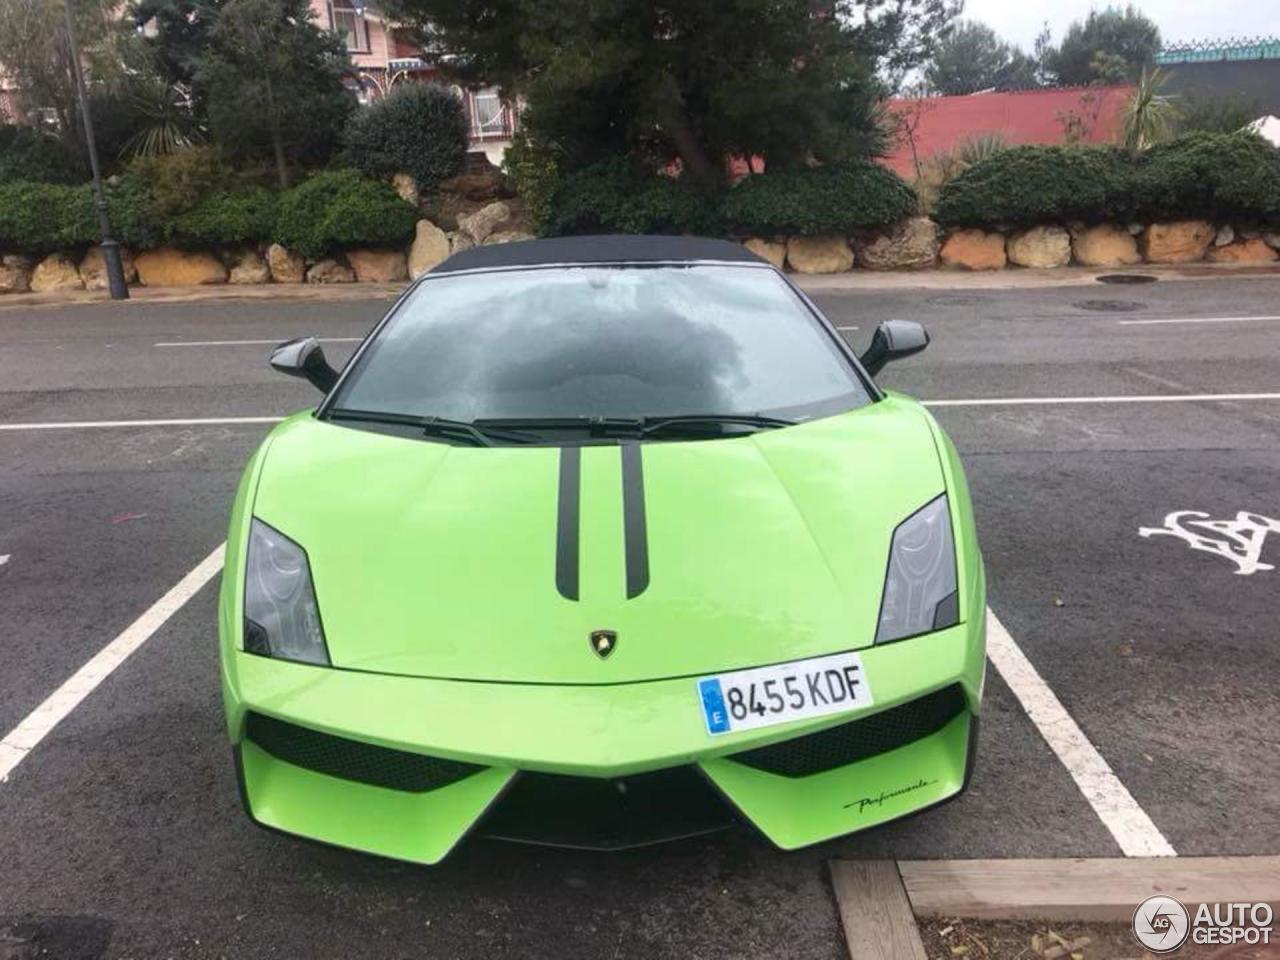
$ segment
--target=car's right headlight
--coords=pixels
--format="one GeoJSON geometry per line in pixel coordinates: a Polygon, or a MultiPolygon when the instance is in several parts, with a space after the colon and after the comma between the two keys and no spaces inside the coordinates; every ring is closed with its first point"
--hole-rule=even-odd
{"type": "Polygon", "coordinates": [[[283,659],[322,665],[330,663],[306,553],[300,546],[276,530],[255,518],[252,522],[247,553],[244,605],[244,647],[247,652],[283,659]]]}
{"type": "Polygon", "coordinates": [[[955,550],[947,495],[943,494],[925,505],[904,521],[894,530],[875,643],[883,643],[953,626],[958,622],[958,599],[955,550]]]}

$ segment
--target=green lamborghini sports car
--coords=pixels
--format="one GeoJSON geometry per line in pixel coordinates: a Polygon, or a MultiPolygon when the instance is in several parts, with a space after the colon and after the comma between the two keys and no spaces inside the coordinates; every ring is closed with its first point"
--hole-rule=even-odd
{"type": "Polygon", "coordinates": [[[488,246],[459,253],[416,281],[337,372],[311,337],[278,346],[271,366],[311,381],[325,398],[275,427],[249,462],[234,501],[218,612],[225,712],[245,809],[257,824],[335,845],[420,863],[437,863],[467,834],[592,849],[616,849],[702,834],[745,820],[781,849],[798,848],[914,813],[960,793],[972,768],[984,674],[985,580],[965,477],[953,444],[919,402],[878,388],[872,378],[887,362],[921,350],[929,339],[918,323],[886,321],[858,357],[810,300],[773,267],[732,242],[666,237],[580,237],[488,246]]]}

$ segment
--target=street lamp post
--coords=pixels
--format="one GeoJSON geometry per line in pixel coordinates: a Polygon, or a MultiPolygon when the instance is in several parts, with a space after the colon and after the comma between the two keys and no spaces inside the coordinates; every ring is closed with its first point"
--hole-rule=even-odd
{"type": "Polygon", "coordinates": [[[125,280],[119,246],[112,236],[111,225],[104,192],[89,103],[85,87],[79,49],[75,31],[72,0],[65,0],[68,39],[72,66],[91,168],[94,203],[101,234],[100,245],[107,274],[111,299],[121,300],[130,298],[125,280]]]}

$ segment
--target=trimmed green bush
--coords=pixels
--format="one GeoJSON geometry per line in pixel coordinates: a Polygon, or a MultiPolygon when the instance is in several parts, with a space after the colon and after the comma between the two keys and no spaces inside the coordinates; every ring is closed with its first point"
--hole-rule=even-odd
{"type": "Polygon", "coordinates": [[[1226,134],[1196,133],[1151,148],[1138,159],[1133,180],[1133,191],[1140,215],[1145,219],[1194,218],[1275,220],[1280,217],[1280,150],[1252,131],[1226,134]]]}
{"type": "Polygon", "coordinates": [[[718,232],[719,218],[714,201],[672,178],[639,171],[622,158],[614,158],[583,168],[564,177],[555,190],[546,221],[538,226],[549,236],[599,233],[708,234],[718,232]]]}
{"type": "Polygon", "coordinates": [[[1025,226],[1047,222],[1077,220],[1087,222],[1121,219],[1148,221],[1184,218],[1274,220],[1280,217],[1280,151],[1253,133],[1191,134],[1154,147],[1136,156],[1110,147],[1050,147],[1026,146],[1011,148],[968,169],[941,188],[935,215],[942,224],[966,226],[1025,226]]]}
{"type": "Polygon", "coordinates": [[[263,187],[252,188],[214,193],[204,198],[189,210],[174,217],[165,227],[169,241],[181,247],[196,248],[214,245],[229,246],[267,242],[274,236],[279,208],[278,194],[263,187]]]}
{"type": "Polygon", "coordinates": [[[80,218],[79,203],[81,188],[57,184],[17,181],[0,184],[0,250],[36,254],[44,254],[79,243],[80,218]]]}
{"type": "Polygon", "coordinates": [[[411,173],[421,190],[431,190],[441,181],[463,171],[468,143],[468,124],[461,101],[447,88],[433,84],[399,84],[384,98],[352,114],[344,131],[345,154],[349,163],[370,177],[385,178],[399,172],[411,173]]]}
{"type": "Polygon", "coordinates": [[[1132,159],[1120,149],[1105,147],[1065,147],[1023,146],[1007,149],[969,168],[942,187],[935,210],[936,219],[945,225],[1018,227],[1063,220],[1095,221],[1135,215],[1132,187],[1132,159]]]}
{"type": "Polygon", "coordinates": [[[25,181],[55,183],[74,183],[81,175],[59,140],[32,127],[23,125],[11,125],[0,123],[0,182],[25,181]]]}
{"type": "Polygon", "coordinates": [[[917,198],[911,187],[888,169],[867,161],[856,161],[820,167],[787,169],[749,176],[729,191],[722,206],[724,218],[732,230],[745,234],[779,235],[784,234],[847,234],[858,229],[886,226],[911,215],[917,210],[917,198]]]}
{"type": "Polygon", "coordinates": [[[336,248],[380,244],[398,244],[407,241],[413,233],[417,217],[416,211],[396,194],[388,184],[367,178],[352,170],[340,170],[318,174],[280,196],[279,213],[273,238],[290,249],[309,257],[319,257],[336,248]]]}

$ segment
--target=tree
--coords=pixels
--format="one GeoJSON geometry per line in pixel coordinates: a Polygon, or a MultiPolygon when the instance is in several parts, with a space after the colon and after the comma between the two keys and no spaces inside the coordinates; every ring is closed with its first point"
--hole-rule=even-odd
{"type": "Polygon", "coordinates": [[[245,156],[271,155],[280,187],[288,187],[290,162],[323,160],[338,147],[342,127],[355,104],[354,96],[342,86],[341,75],[348,66],[347,52],[336,35],[323,31],[311,20],[307,0],[225,0],[210,28],[204,49],[194,53],[193,81],[205,91],[211,139],[231,154],[245,156]]]}
{"type": "Polygon", "coordinates": [[[1157,69],[1143,71],[1123,111],[1122,145],[1134,155],[1155,144],[1171,139],[1182,113],[1176,97],[1161,93],[1167,77],[1157,69]]]}
{"type": "Polygon", "coordinates": [[[1085,20],[1072,22],[1059,47],[1045,50],[1046,66],[1060,85],[1083,85],[1118,82],[1137,79],[1145,68],[1150,66],[1161,46],[1160,32],[1157,26],[1131,4],[1122,9],[1110,7],[1100,12],[1092,11],[1085,20]]]}
{"type": "MultiPolygon", "coordinates": [[[[67,37],[64,0],[0,0],[0,64],[21,91],[23,109],[30,113],[42,110],[52,111],[53,123],[49,124],[63,144],[68,156],[83,168],[84,147],[83,130],[67,37]]],[[[74,0],[73,12],[84,58],[86,81],[93,95],[116,86],[122,75],[119,47],[125,34],[111,12],[111,5],[100,0],[74,0]]]]}
{"type": "Polygon", "coordinates": [[[897,74],[923,62],[943,27],[958,13],[959,0],[690,0],[658,5],[646,0],[389,0],[389,14],[455,57],[446,63],[462,82],[498,83],[507,98],[521,97],[527,105],[522,122],[538,142],[551,145],[565,171],[620,153],[657,167],[677,158],[684,172],[700,186],[711,190],[724,180],[724,157],[762,155],[771,166],[834,159],[859,150],[857,123],[872,115],[866,106],[885,92],[876,71],[897,74]]]}
{"type": "Polygon", "coordinates": [[[943,95],[960,95],[988,89],[1023,89],[1036,85],[1036,63],[1026,54],[1005,42],[989,27],[981,22],[961,22],[936,45],[933,56],[925,68],[925,77],[931,87],[943,95]]]}

